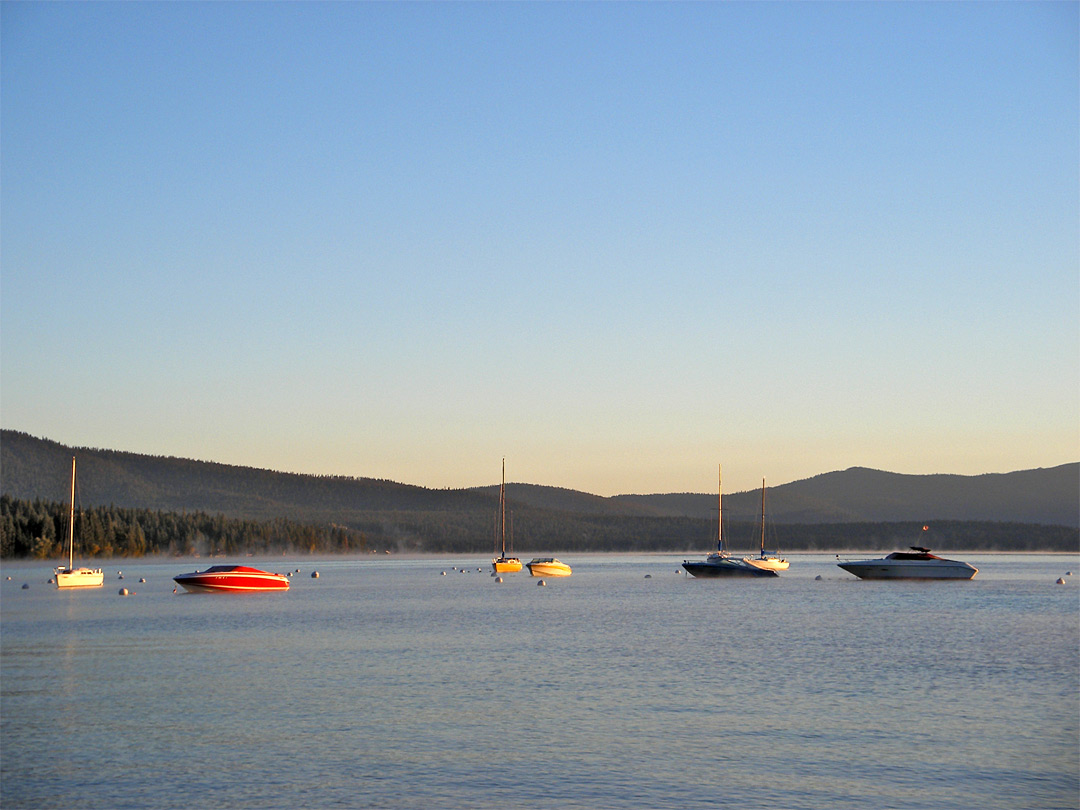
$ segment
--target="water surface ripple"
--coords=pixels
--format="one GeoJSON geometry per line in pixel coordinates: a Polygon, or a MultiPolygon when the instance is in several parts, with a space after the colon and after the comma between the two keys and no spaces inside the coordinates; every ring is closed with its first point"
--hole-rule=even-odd
{"type": "Polygon", "coordinates": [[[570,555],[575,575],[540,587],[524,573],[490,578],[486,558],[249,561],[273,571],[301,569],[287,594],[235,596],[173,593],[172,576],[197,567],[189,561],[123,563],[124,583],[108,567],[104,589],[61,593],[46,584],[50,571],[40,564],[6,564],[0,587],[0,806],[11,808],[538,808],[791,808],[1051,809],[1080,805],[1080,575],[1059,587],[1053,581],[1080,566],[1075,556],[967,555],[982,573],[966,583],[862,582],[837,568],[829,555],[792,555],[792,569],[777,580],[695,580],[680,573],[678,555],[570,555]],[[122,584],[138,594],[118,597],[122,584]]]}

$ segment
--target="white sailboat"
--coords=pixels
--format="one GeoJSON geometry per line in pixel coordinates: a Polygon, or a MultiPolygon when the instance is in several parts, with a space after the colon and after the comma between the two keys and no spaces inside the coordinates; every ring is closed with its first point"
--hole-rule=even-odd
{"type": "Polygon", "coordinates": [[[500,556],[492,560],[493,569],[497,573],[509,573],[522,571],[522,564],[519,558],[512,556],[507,556],[506,549],[506,511],[505,488],[505,459],[503,459],[502,468],[502,482],[500,487],[499,508],[497,519],[497,532],[501,550],[500,556]]]}
{"type": "Polygon", "coordinates": [[[776,571],[787,570],[789,566],[789,562],[780,557],[778,552],[766,552],[765,543],[766,526],[765,519],[765,480],[763,478],[761,502],[761,519],[760,552],[758,557],[744,557],[743,561],[760,569],[776,571]]]}
{"type": "Polygon", "coordinates": [[[725,577],[740,576],[777,577],[776,571],[751,565],[744,559],[740,560],[731,557],[726,547],[724,536],[722,502],[722,464],[718,469],[718,520],[717,551],[709,553],[704,561],[684,560],[682,568],[695,577],[725,577]]]}
{"type": "Polygon", "coordinates": [[[57,567],[54,572],[54,579],[57,588],[97,587],[103,586],[103,570],[99,568],[93,569],[83,567],[75,568],[73,564],[74,514],[76,460],[73,456],[72,461],[71,488],[71,500],[69,516],[69,564],[66,568],[57,567]]]}

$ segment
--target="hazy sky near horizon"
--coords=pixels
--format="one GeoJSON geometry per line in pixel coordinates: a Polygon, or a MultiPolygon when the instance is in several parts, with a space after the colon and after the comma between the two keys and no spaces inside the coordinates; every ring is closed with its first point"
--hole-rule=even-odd
{"type": "Polygon", "coordinates": [[[1080,96],[1077,3],[2,3],[0,13],[0,416],[4,427],[71,444],[299,472],[384,478],[438,488],[494,484],[505,456],[508,479],[609,494],[714,490],[718,462],[729,492],[859,465],[904,473],[988,473],[1055,465],[1080,459],[1080,96]]]}

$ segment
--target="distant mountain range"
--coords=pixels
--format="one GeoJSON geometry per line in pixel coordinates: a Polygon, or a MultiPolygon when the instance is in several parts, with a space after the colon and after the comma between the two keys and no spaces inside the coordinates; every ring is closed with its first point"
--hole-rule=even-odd
{"type": "MultiPolygon", "coordinates": [[[[18,499],[68,500],[71,456],[78,457],[80,504],[172,511],[201,511],[241,518],[340,521],[359,514],[386,514],[490,511],[499,487],[436,490],[378,479],[302,475],[168,457],[149,456],[119,451],[69,447],[10,429],[0,431],[0,491],[18,499]]],[[[777,524],[820,524],[976,521],[1080,527],[1080,461],[1051,468],[982,475],[905,475],[856,467],[766,489],[766,508],[770,520],[777,524]]],[[[598,496],[572,490],[533,484],[508,484],[506,497],[518,507],[551,515],[556,513],[593,518],[677,518],[716,520],[716,493],[598,496]]],[[[728,520],[752,522],[760,511],[761,489],[724,495],[724,510],[728,520]]]]}

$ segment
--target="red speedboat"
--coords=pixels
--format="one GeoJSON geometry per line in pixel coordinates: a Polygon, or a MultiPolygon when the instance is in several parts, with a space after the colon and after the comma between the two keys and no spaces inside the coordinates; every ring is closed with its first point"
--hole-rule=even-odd
{"type": "Polygon", "coordinates": [[[289,580],[286,575],[268,572],[250,567],[238,565],[219,565],[210,567],[204,571],[182,574],[174,577],[174,581],[190,592],[252,592],[289,590],[289,580]]]}

